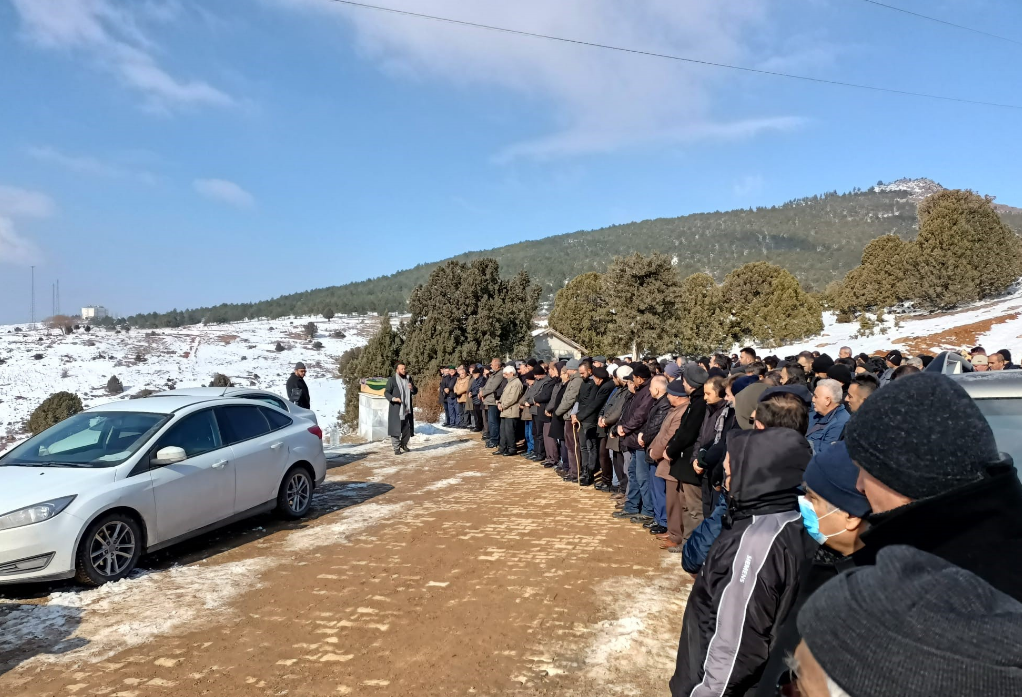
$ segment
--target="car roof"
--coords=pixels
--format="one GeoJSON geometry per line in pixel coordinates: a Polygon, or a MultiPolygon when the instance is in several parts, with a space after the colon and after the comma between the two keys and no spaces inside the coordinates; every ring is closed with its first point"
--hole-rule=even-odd
{"type": "Polygon", "coordinates": [[[189,406],[212,400],[212,396],[176,395],[171,395],[160,397],[153,396],[137,399],[117,400],[92,407],[86,410],[90,412],[107,411],[127,411],[169,414],[189,406]]]}
{"type": "Polygon", "coordinates": [[[975,399],[1006,398],[1022,398],[1022,370],[1006,370],[1004,371],[990,371],[967,373],[949,376],[958,383],[975,399]]]}
{"type": "Polygon", "coordinates": [[[153,396],[176,396],[180,395],[191,396],[202,396],[213,397],[228,396],[236,394],[264,394],[274,396],[280,398],[280,396],[270,391],[256,388],[234,387],[208,387],[199,386],[188,388],[179,388],[171,390],[162,391],[153,396]]]}

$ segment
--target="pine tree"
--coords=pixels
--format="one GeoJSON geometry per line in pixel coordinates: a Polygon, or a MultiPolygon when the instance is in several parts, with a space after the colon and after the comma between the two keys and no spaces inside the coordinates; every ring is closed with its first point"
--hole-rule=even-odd
{"type": "Polygon", "coordinates": [[[669,258],[665,254],[656,253],[646,256],[636,253],[629,256],[615,258],[604,277],[605,296],[612,316],[608,329],[608,345],[617,353],[630,353],[635,356],[648,352],[663,353],[674,349],[680,315],[681,282],[669,258]]]}
{"type": "Polygon", "coordinates": [[[1003,223],[992,205],[993,198],[980,196],[968,190],[944,190],[929,197],[919,205],[919,234],[914,244],[917,249],[915,270],[916,296],[921,306],[936,309],[947,309],[961,303],[978,300],[1004,292],[1022,274],[1022,250],[1018,237],[1003,223]]]}
{"type": "Polygon", "coordinates": [[[432,375],[442,365],[528,355],[533,347],[531,328],[541,289],[531,283],[528,272],[522,271],[508,281],[500,277],[499,266],[494,259],[477,259],[468,264],[454,260],[434,269],[427,283],[414,289],[407,303],[411,315],[406,326],[406,340],[401,355],[414,375],[432,375]]]}
{"type": "Polygon", "coordinates": [[[364,347],[347,351],[339,359],[339,371],[345,386],[345,408],[343,419],[349,426],[354,426],[358,419],[358,395],[360,388],[360,378],[389,377],[395,367],[404,340],[399,332],[393,330],[389,316],[385,314],[381,318],[380,326],[364,347]]]}
{"type": "Polygon", "coordinates": [[[596,272],[588,272],[575,277],[556,293],[553,308],[549,316],[549,326],[564,335],[580,344],[592,355],[597,355],[611,350],[605,346],[611,317],[606,299],[604,295],[603,275],[596,272]]]}
{"type": "Polygon", "coordinates": [[[723,300],[722,290],[709,274],[699,273],[690,276],[682,281],[680,293],[684,301],[684,309],[680,314],[677,351],[681,354],[692,356],[709,354],[729,346],[729,311],[723,300]]]}
{"type": "Polygon", "coordinates": [[[726,276],[722,291],[725,303],[732,313],[730,332],[733,340],[738,343],[752,340],[768,347],[801,340],[823,331],[822,308],[818,301],[805,292],[792,274],[778,266],[765,262],[745,264],[726,276]]]}

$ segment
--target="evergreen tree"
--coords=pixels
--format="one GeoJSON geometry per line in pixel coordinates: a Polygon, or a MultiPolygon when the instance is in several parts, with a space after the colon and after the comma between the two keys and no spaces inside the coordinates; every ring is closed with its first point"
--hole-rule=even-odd
{"type": "Polygon", "coordinates": [[[550,327],[580,344],[592,355],[597,355],[611,350],[605,345],[611,318],[608,305],[604,294],[603,275],[596,272],[588,272],[575,277],[556,293],[553,307],[548,320],[550,327]]]}
{"type": "Polygon", "coordinates": [[[360,388],[360,378],[389,377],[395,367],[403,342],[402,336],[392,328],[389,316],[383,314],[378,330],[369,340],[365,346],[345,352],[339,361],[339,372],[345,385],[345,410],[343,418],[344,422],[351,426],[357,425],[358,415],[358,395],[360,388]]]}
{"type": "Polygon", "coordinates": [[[434,269],[427,283],[414,289],[407,303],[411,315],[406,327],[406,342],[401,354],[414,375],[432,375],[443,365],[528,354],[532,352],[531,322],[536,310],[541,289],[531,284],[528,273],[523,271],[508,281],[500,277],[498,263],[492,259],[480,259],[467,264],[454,260],[434,269]]]}
{"type": "Polygon", "coordinates": [[[919,207],[919,233],[915,242],[915,296],[923,307],[945,310],[963,302],[974,301],[1004,292],[1022,274],[1022,252],[1018,238],[1000,219],[992,204],[993,199],[964,190],[945,190],[928,197],[919,207]]]}
{"type": "Polygon", "coordinates": [[[636,253],[629,256],[616,258],[607,271],[604,278],[605,295],[612,318],[608,327],[608,345],[617,353],[631,353],[634,357],[649,352],[658,354],[673,350],[675,346],[682,301],[681,283],[669,257],[656,252],[648,256],[636,253]]]}
{"type": "Polygon", "coordinates": [[[739,344],[751,340],[768,347],[801,340],[823,331],[822,308],[818,301],[806,293],[792,274],[778,266],[765,262],[755,262],[741,266],[726,277],[722,291],[726,305],[732,313],[731,338],[739,344]]]}
{"type": "Polygon", "coordinates": [[[729,311],[723,300],[722,290],[709,274],[699,273],[688,277],[682,282],[680,291],[684,306],[678,323],[677,350],[680,354],[692,356],[705,355],[725,349],[731,343],[729,333],[729,311]]]}

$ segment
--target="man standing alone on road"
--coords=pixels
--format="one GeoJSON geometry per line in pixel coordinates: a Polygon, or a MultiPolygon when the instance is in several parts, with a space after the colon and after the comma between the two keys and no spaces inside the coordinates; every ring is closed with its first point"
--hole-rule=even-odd
{"type": "Polygon", "coordinates": [[[417,393],[417,389],[408,375],[405,363],[399,363],[396,367],[395,374],[390,377],[385,388],[384,394],[389,403],[388,422],[388,433],[392,440],[395,455],[410,451],[407,445],[414,430],[413,406],[412,397],[417,393]]]}
{"type": "Polygon", "coordinates": [[[310,409],[310,396],[308,388],[304,378],[306,374],[306,367],[303,362],[298,362],[295,366],[293,373],[289,377],[286,383],[286,395],[288,400],[305,409],[310,409]]]}

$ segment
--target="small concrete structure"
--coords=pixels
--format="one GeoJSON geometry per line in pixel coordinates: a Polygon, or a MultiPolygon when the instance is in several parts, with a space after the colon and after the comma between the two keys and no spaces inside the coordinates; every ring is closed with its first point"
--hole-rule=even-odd
{"type": "Polygon", "coordinates": [[[107,309],[102,306],[87,306],[82,308],[81,314],[82,320],[98,320],[107,317],[109,314],[107,309]]]}
{"type": "Polygon", "coordinates": [[[360,392],[358,402],[359,408],[358,415],[358,435],[371,443],[388,439],[388,424],[389,404],[384,397],[365,392],[360,392]]]}
{"type": "Polygon", "coordinates": [[[586,353],[585,348],[555,330],[548,327],[532,330],[535,347],[535,356],[542,360],[581,359],[586,353]]]}

